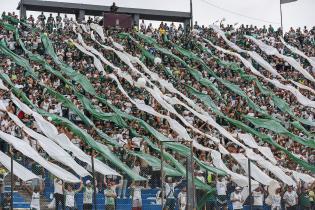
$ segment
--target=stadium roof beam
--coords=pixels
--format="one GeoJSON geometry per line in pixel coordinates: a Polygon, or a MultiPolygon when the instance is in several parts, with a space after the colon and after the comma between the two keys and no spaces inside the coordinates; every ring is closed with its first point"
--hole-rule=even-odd
{"type": "MultiPolygon", "coordinates": [[[[74,3],[60,2],[52,1],[30,0],[20,0],[19,4],[17,8],[20,12],[20,17],[25,19],[26,15],[26,11],[32,11],[47,12],[58,13],[75,14],[78,20],[82,20],[84,15],[99,16],[103,16],[103,12],[110,12],[110,6],[96,5],[84,4],[74,3]]],[[[160,21],[183,22],[185,27],[190,24],[191,15],[190,12],[167,11],[163,10],[156,10],[144,9],[130,8],[120,7],[117,13],[133,15],[132,16],[135,22],[139,24],[139,19],[153,20],[160,21]]]]}

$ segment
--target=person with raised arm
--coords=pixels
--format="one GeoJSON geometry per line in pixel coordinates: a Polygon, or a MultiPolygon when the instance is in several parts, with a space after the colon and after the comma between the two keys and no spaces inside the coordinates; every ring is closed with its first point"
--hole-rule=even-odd
{"type": "Polygon", "coordinates": [[[40,194],[43,192],[44,188],[41,184],[34,186],[34,188],[33,189],[24,182],[22,184],[23,188],[27,190],[31,195],[30,209],[33,210],[40,210],[40,194]]]}
{"type": "Polygon", "coordinates": [[[74,190],[72,184],[67,184],[67,187],[65,187],[65,183],[64,182],[63,187],[65,195],[65,205],[67,210],[74,210],[76,209],[75,198],[75,194],[81,191],[83,187],[83,182],[81,177],[81,180],[80,185],[78,189],[74,190]]]}

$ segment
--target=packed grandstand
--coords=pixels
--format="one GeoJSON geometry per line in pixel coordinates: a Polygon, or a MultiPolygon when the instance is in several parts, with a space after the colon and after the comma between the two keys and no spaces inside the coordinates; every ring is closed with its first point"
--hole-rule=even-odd
{"type": "Polygon", "coordinates": [[[254,209],[314,209],[315,171],[314,109],[315,105],[315,28],[291,29],[282,35],[281,30],[268,27],[221,25],[200,26],[196,23],[191,30],[172,24],[161,23],[158,28],[143,23],[130,30],[103,28],[96,19],[90,18],[86,22],[78,23],[66,16],[46,17],[42,14],[36,18],[32,16],[22,21],[13,13],[3,13],[0,22],[0,139],[1,209],[10,209],[12,199],[14,208],[42,209],[46,208],[91,209],[95,206],[99,209],[162,209],[161,203],[163,199],[163,209],[187,209],[187,187],[187,158],[190,154],[192,143],[194,184],[196,191],[196,209],[247,209],[250,202],[254,209]],[[14,198],[10,194],[10,186],[6,180],[10,171],[10,158],[13,154],[14,160],[14,198]],[[248,159],[250,159],[251,191],[252,202],[249,198],[248,159]],[[163,168],[166,181],[161,180],[161,159],[165,162],[163,168]],[[26,190],[32,195],[28,203],[22,194],[26,190]],[[95,157],[92,170],[91,156],[95,157]],[[91,170],[95,171],[94,184],[91,170]],[[95,188],[97,196],[93,199],[95,188]]]}

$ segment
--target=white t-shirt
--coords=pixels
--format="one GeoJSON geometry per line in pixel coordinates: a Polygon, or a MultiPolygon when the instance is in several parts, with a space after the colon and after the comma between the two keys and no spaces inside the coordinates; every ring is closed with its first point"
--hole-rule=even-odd
{"type": "Polygon", "coordinates": [[[9,49],[11,50],[15,50],[15,42],[14,41],[10,41],[9,43],[8,41],[9,49]]]}
{"type": "Polygon", "coordinates": [[[141,170],[140,166],[134,166],[132,169],[132,171],[139,175],[141,170]]]}
{"type": "Polygon", "coordinates": [[[283,198],[286,202],[286,207],[293,206],[294,206],[298,203],[296,202],[298,197],[298,196],[296,192],[295,191],[291,191],[291,192],[286,191],[284,195],[283,194],[283,198]]]}
{"type": "Polygon", "coordinates": [[[239,201],[242,200],[243,200],[242,197],[241,193],[237,193],[233,192],[231,195],[231,200],[233,200],[237,199],[237,201],[232,202],[233,208],[234,210],[241,209],[243,208],[243,204],[239,201]]]}
{"type": "Polygon", "coordinates": [[[141,190],[144,188],[141,186],[136,186],[138,187],[134,187],[133,190],[133,200],[141,200],[142,199],[141,196],[141,190]]]}
{"type": "Polygon", "coordinates": [[[145,29],[146,27],[146,25],[143,21],[140,25],[141,30],[142,29],[145,29]]]}
{"type": "Polygon", "coordinates": [[[227,188],[227,184],[225,180],[220,181],[222,182],[218,181],[217,180],[216,186],[217,194],[220,195],[226,195],[227,188]]]}
{"type": "Polygon", "coordinates": [[[46,111],[48,111],[50,104],[51,103],[47,102],[44,101],[42,106],[42,110],[43,109],[46,111]]]}
{"type": "Polygon", "coordinates": [[[174,198],[175,186],[175,184],[173,183],[166,183],[165,188],[165,194],[166,198],[174,198]]]}
{"type": "Polygon", "coordinates": [[[187,197],[186,192],[180,192],[178,195],[179,205],[180,203],[180,209],[178,210],[184,210],[186,209],[187,197]]]}
{"type": "Polygon", "coordinates": [[[74,207],[75,205],[75,197],[74,199],[75,192],[73,191],[65,191],[66,197],[66,201],[65,203],[66,207],[74,207]]]}
{"type": "Polygon", "coordinates": [[[271,196],[272,205],[271,206],[272,208],[281,207],[281,195],[277,194],[279,195],[275,195],[271,196]]]}
{"type": "Polygon", "coordinates": [[[92,204],[93,202],[93,195],[94,191],[92,187],[85,187],[85,189],[83,195],[83,203],[86,204],[92,204]]]}
{"type": "Polygon", "coordinates": [[[62,184],[59,183],[61,183],[60,179],[58,183],[56,178],[54,181],[54,193],[61,194],[63,194],[63,188],[62,184]]]}
{"type": "Polygon", "coordinates": [[[30,205],[31,209],[41,210],[40,209],[40,194],[38,191],[37,193],[33,192],[32,197],[31,203],[30,205]]]}
{"type": "Polygon", "coordinates": [[[252,194],[253,198],[253,202],[254,200],[253,205],[256,206],[263,206],[263,201],[264,197],[263,193],[254,191],[252,194]]]}
{"type": "Polygon", "coordinates": [[[197,176],[195,177],[201,181],[201,182],[205,183],[205,177],[203,176],[197,176]]]}

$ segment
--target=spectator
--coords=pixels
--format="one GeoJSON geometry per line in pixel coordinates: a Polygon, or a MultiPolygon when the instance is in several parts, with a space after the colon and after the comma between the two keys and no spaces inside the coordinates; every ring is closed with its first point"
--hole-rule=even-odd
{"type": "Polygon", "coordinates": [[[186,204],[187,206],[187,191],[186,187],[183,187],[181,191],[178,195],[179,210],[185,210],[187,209],[186,204]]]}
{"type": "MultiPolygon", "coordinates": [[[[135,181],[130,187],[132,190],[132,210],[142,210],[142,201],[141,190],[145,188],[145,187],[142,186],[141,186],[139,181],[135,181]]],[[[148,184],[146,181],[146,185],[148,184]]],[[[147,185],[146,187],[147,188],[147,185]]]]}
{"type": "Polygon", "coordinates": [[[63,181],[61,179],[55,178],[54,181],[54,193],[55,205],[55,209],[58,210],[59,206],[60,204],[63,210],[65,207],[64,192],[63,185],[63,181]]]}
{"type": "Polygon", "coordinates": [[[49,33],[51,33],[53,30],[55,23],[55,21],[52,15],[51,13],[47,20],[47,28],[49,33]]]}
{"type": "Polygon", "coordinates": [[[288,186],[287,191],[284,193],[283,197],[284,203],[285,201],[285,206],[287,210],[296,210],[297,208],[298,200],[298,196],[295,190],[293,190],[293,186],[288,186]]]}
{"type": "Polygon", "coordinates": [[[217,206],[219,210],[223,209],[224,210],[228,209],[227,208],[227,181],[223,178],[225,177],[219,176],[217,179],[216,183],[217,199],[217,206]]]}
{"type": "MultiPolygon", "coordinates": [[[[78,189],[76,190],[74,190],[72,184],[67,184],[67,186],[65,190],[64,188],[65,196],[65,205],[68,210],[74,210],[76,209],[75,198],[75,194],[81,191],[83,186],[83,182],[81,178],[81,180],[80,185],[78,189]]],[[[63,187],[65,187],[64,184],[63,187]]]]}
{"type": "Polygon", "coordinates": [[[241,193],[242,189],[242,188],[238,186],[236,187],[234,192],[232,192],[230,199],[232,203],[233,209],[234,210],[241,210],[243,209],[243,205],[244,201],[243,197],[241,193]]]}
{"type": "MultiPolygon", "coordinates": [[[[162,191],[160,190],[159,189],[156,195],[156,204],[161,205],[162,205],[162,191]]],[[[163,206],[162,209],[164,209],[163,206]]]]}
{"type": "Polygon", "coordinates": [[[86,180],[86,184],[83,188],[83,210],[92,210],[93,202],[94,189],[92,185],[90,180],[86,180]]]}
{"type": "Polygon", "coordinates": [[[276,190],[276,191],[274,195],[270,195],[271,205],[271,210],[281,210],[281,198],[282,200],[281,193],[281,189],[279,188],[277,189],[276,190]]]}
{"type": "Polygon", "coordinates": [[[175,194],[175,187],[181,182],[173,182],[173,181],[172,177],[168,177],[167,180],[167,182],[165,184],[165,195],[166,199],[165,208],[167,210],[174,210],[176,205],[175,194]]]}
{"type": "Polygon", "coordinates": [[[305,188],[303,188],[301,194],[299,196],[299,208],[305,210],[303,209],[308,210],[312,210],[311,207],[311,200],[309,194],[309,190],[305,188]]]}
{"type": "Polygon", "coordinates": [[[253,210],[262,210],[264,209],[263,205],[264,199],[264,191],[262,187],[261,186],[257,188],[252,192],[253,202],[253,210]]]}
{"type": "Polygon", "coordinates": [[[40,204],[40,195],[43,191],[44,187],[42,185],[38,185],[33,188],[31,188],[28,186],[27,186],[25,182],[23,182],[23,186],[31,195],[31,201],[30,206],[31,210],[40,210],[41,205],[40,204]]]}
{"type": "Polygon", "coordinates": [[[43,29],[45,28],[45,23],[46,17],[43,12],[38,16],[37,24],[38,22],[42,30],[43,29]]]}
{"type": "Polygon", "coordinates": [[[116,193],[116,189],[114,184],[110,181],[109,181],[104,192],[105,196],[105,209],[108,210],[115,210],[115,200],[117,196],[116,193]]]}
{"type": "Polygon", "coordinates": [[[4,191],[4,179],[7,174],[7,170],[5,169],[1,163],[0,164],[0,196],[4,191]]]}

